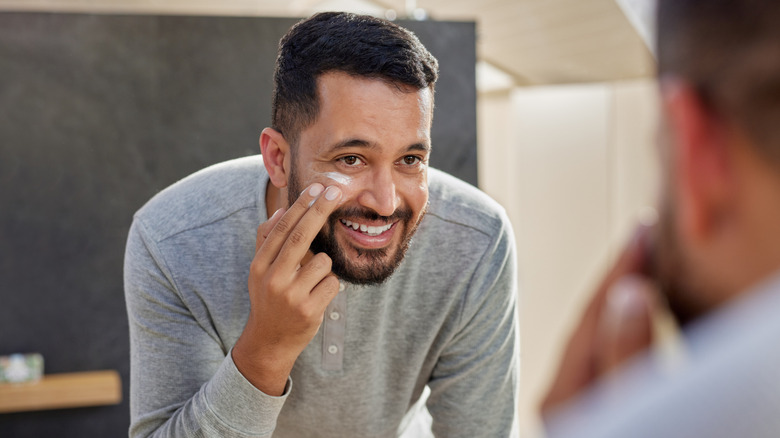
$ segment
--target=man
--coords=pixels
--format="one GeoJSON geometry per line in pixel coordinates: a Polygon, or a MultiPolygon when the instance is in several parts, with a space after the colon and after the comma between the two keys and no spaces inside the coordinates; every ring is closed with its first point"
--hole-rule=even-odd
{"type": "Polygon", "coordinates": [[[775,346],[780,334],[780,85],[780,26],[780,3],[767,0],[660,0],[658,4],[658,62],[665,128],[660,147],[664,187],[657,229],[643,232],[630,245],[597,292],[569,344],[557,376],[542,406],[549,437],[777,437],[780,429],[780,354],[775,346]],[[659,296],[682,326],[680,363],[663,364],[662,355],[641,351],[652,344],[652,310],[659,305],[659,296]]]}
{"type": "Polygon", "coordinates": [[[296,24],[282,40],[276,66],[272,127],[261,132],[261,156],[240,159],[207,168],[162,191],[135,215],[126,250],[125,285],[131,332],[131,436],[308,437],[393,437],[418,431],[421,419],[430,423],[420,436],[509,436],[515,427],[517,370],[516,275],[512,232],[503,210],[475,188],[428,167],[437,62],[411,33],[389,22],[346,13],[322,13],[296,24]]]}

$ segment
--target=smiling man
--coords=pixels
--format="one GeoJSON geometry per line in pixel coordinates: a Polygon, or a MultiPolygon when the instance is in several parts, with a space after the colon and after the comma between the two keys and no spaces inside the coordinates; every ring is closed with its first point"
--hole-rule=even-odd
{"type": "Polygon", "coordinates": [[[125,285],[131,336],[131,436],[300,437],[502,437],[516,434],[517,342],[515,250],[511,228],[502,209],[478,190],[429,166],[437,62],[411,33],[387,21],[344,13],[322,13],[296,24],[282,40],[276,66],[272,124],[260,137],[261,155],[222,163],[196,173],[158,194],[135,215],[126,250],[125,285]]]}
{"type": "MultiPolygon", "coordinates": [[[[419,89],[407,84],[393,84],[340,72],[327,72],[317,79],[321,110],[317,123],[301,133],[299,142],[314,148],[298,148],[287,171],[280,159],[289,153],[289,145],[276,129],[266,129],[260,140],[267,168],[275,186],[282,187],[288,182],[286,200],[291,205],[303,188],[303,181],[318,181],[325,185],[336,183],[343,189],[351,192],[354,186],[356,202],[344,205],[333,213],[325,227],[313,242],[312,251],[325,251],[333,260],[333,272],[343,280],[360,284],[381,282],[391,274],[400,263],[427,205],[427,164],[430,151],[430,129],[433,110],[432,88],[419,89]],[[360,191],[361,187],[372,187],[372,190],[360,191]],[[392,164],[381,168],[377,163],[392,164]],[[332,181],[334,174],[340,177],[332,181]]],[[[276,207],[283,207],[274,197],[275,190],[271,195],[276,207]]]]}

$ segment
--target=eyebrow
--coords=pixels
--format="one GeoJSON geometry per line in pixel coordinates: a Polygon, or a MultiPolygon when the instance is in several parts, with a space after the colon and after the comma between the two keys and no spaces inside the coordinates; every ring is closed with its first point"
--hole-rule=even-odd
{"type": "MultiPolygon", "coordinates": [[[[340,149],[358,147],[373,149],[377,147],[377,144],[358,138],[351,138],[339,142],[331,146],[330,151],[336,151],[340,149]]],[[[406,151],[415,151],[430,152],[431,148],[429,144],[417,142],[407,147],[406,151]]]]}

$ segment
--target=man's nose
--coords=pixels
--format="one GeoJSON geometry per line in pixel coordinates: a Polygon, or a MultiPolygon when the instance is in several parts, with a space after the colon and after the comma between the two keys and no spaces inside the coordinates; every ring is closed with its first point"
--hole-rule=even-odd
{"type": "Polygon", "coordinates": [[[381,216],[391,216],[399,205],[400,201],[396,186],[391,169],[377,170],[370,176],[358,198],[358,202],[363,206],[371,209],[381,216]]]}

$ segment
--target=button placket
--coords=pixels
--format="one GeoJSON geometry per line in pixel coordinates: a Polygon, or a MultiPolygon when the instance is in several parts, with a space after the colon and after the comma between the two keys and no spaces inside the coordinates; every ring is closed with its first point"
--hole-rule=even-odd
{"type": "Polygon", "coordinates": [[[346,328],[346,288],[343,282],[340,282],[339,293],[332,301],[327,308],[325,312],[326,317],[323,323],[322,352],[322,365],[323,369],[331,371],[341,370],[343,365],[343,357],[346,328]]]}

